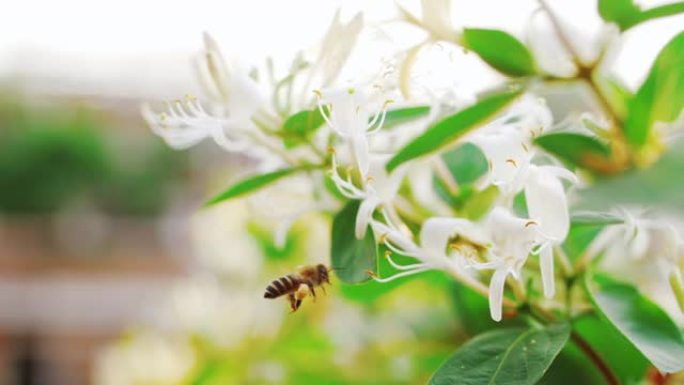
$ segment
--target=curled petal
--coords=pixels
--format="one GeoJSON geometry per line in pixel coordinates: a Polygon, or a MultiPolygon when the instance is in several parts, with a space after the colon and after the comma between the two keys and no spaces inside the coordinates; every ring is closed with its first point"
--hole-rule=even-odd
{"type": "Polygon", "coordinates": [[[502,318],[502,311],[505,281],[508,273],[506,269],[499,269],[494,272],[490,282],[489,293],[489,302],[490,314],[493,320],[499,322],[502,318]]]}
{"type": "Polygon", "coordinates": [[[442,218],[434,217],[427,220],[422,226],[420,235],[421,247],[433,256],[446,256],[449,239],[457,235],[479,244],[486,244],[487,240],[484,234],[478,228],[475,224],[467,220],[459,218],[442,218]]]}
{"type": "Polygon", "coordinates": [[[569,229],[570,223],[567,199],[563,185],[557,177],[547,172],[548,168],[534,167],[530,168],[529,176],[525,188],[525,196],[529,214],[531,219],[537,220],[540,224],[540,228],[541,232],[553,238],[554,242],[559,243],[566,238],[569,229]]]}
{"type": "Polygon", "coordinates": [[[553,251],[551,246],[546,246],[541,249],[540,255],[540,264],[542,279],[544,294],[546,298],[552,298],[555,294],[554,264],[553,257],[553,251]]]}
{"type": "Polygon", "coordinates": [[[362,134],[358,134],[360,135],[355,135],[350,138],[351,151],[353,155],[356,164],[361,174],[362,178],[366,178],[368,174],[370,166],[370,159],[369,146],[368,141],[366,136],[362,134]]]}
{"type": "Polygon", "coordinates": [[[317,62],[320,67],[322,76],[322,85],[327,86],[333,83],[338,76],[349,56],[363,27],[363,15],[360,13],[356,14],[347,24],[343,24],[340,20],[340,12],[338,11],[335,15],[334,19],[321,43],[321,50],[319,53],[317,62]]]}
{"type": "Polygon", "coordinates": [[[385,167],[391,156],[385,155],[371,155],[369,163],[369,175],[371,179],[368,182],[376,192],[380,200],[385,203],[391,201],[396,195],[399,189],[401,183],[406,173],[407,167],[403,165],[394,170],[391,174],[388,174],[385,167]]]}
{"type": "Polygon", "coordinates": [[[380,202],[374,195],[363,200],[358,210],[356,218],[355,231],[355,235],[358,240],[363,239],[365,235],[368,224],[372,217],[374,211],[377,207],[380,202]]]}

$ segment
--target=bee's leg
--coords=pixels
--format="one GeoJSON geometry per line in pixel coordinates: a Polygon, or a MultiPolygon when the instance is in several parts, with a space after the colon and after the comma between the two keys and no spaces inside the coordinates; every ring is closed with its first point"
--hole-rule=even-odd
{"type": "Polygon", "coordinates": [[[316,299],[316,293],[314,289],[314,287],[312,283],[307,283],[308,288],[313,298],[314,303],[316,299]]]}
{"type": "Polygon", "coordinates": [[[327,294],[326,290],[324,285],[321,285],[321,288],[324,294],[327,294]]]}
{"type": "Polygon", "coordinates": [[[287,298],[290,304],[291,311],[294,312],[297,310],[301,301],[300,301],[296,299],[293,293],[289,293],[287,298]],[[299,305],[297,302],[299,301],[299,305]]]}

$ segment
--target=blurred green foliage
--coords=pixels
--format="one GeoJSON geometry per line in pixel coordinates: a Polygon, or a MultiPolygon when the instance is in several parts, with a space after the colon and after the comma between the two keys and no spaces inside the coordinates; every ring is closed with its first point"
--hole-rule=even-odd
{"type": "Polygon", "coordinates": [[[108,140],[108,124],[94,111],[86,108],[73,106],[57,106],[29,107],[15,100],[3,101],[0,107],[0,187],[0,212],[13,215],[24,214],[49,214],[82,200],[86,201],[113,215],[129,215],[140,216],[157,215],[166,207],[173,181],[182,175],[185,158],[177,155],[158,142],[147,146],[142,154],[121,153],[114,150],[108,140]],[[133,167],[119,161],[131,156],[141,158],[133,167]]]}

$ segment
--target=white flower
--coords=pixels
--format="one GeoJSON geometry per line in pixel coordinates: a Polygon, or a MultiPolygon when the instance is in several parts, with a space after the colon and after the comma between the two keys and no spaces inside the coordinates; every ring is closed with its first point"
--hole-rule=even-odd
{"type": "Polygon", "coordinates": [[[587,261],[603,253],[600,267],[635,284],[678,319],[682,319],[684,308],[684,301],[676,295],[684,286],[682,274],[684,270],[684,242],[675,225],[681,228],[679,222],[663,216],[652,217],[636,216],[623,210],[624,223],[608,226],[592,241],[584,255],[587,261]]]}
{"type": "Polygon", "coordinates": [[[142,112],[144,118],[155,134],[159,136],[171,147],[175,149],[187,149],[210,137],[225,150],[235,152],[244,150],[247,145],[242,134],[242,126],[236,121],[209,115],[195,98],[188,97],[183,101],[178,100],[168,104],[166,112],[159,114],[152,111],[148,106],[144,106],[142,112]]]}
{"type": "Polygon", "coordinates": [[[495,321],[500,321],[502,316],[502,308],[506,278],[510,273],[516,280],[521,280],[521,270],[527,259],[537,243],[538,234],[535,228],[536,222],[516,217],[506,209],[499,207],[493,209],[485,221],[485,225],[489,232],[491,239],[491,246],[489,250],[489,262],[479,264],[478,268],[484,268],[495,269],[490,282],[489,293],[489,300],[490,314],[495,321]]]}
{"type": "Polygon", "coordinates": [[[430,35],[431,40],[453,41],[457,41],[459,37],[457,32],[451,20],[451,0],[421,0],[422,18],[418,18],[399,5],[399,9],[404,19],[410,23],[422,28],[426,30],[430,35]]]}
{"type": "Polygon", "coordinates": [[[155,113],[147,106],[143,107],[142,115],[156,134],[166,141],[169,146],[176,149],[187,149],[207,138],[211,138],[225,150],[234,152],[244,151],[250,147],[249,137],[259,134],[252,119],[258,118],[264,98],[256,82],[243,71],[231,70],[224,60],[217,45],[209,35],[205,34],[205,50],[202,56],[202,65],[198,65],[200,79],[212,103],[208,113],[196,98],[188,96],[185,100],[169,103],[165,112],[159,114],[155,113]]]}
{"type": "Polygon", "coordinates": [[[325,90],[317,93],[319,97],[319,109],[330,128],[348,144],[354,163],[358,168],[363,179],[367,176],[369,167],[369,156],[370,152],[367,136],[379,130],[384,122],[387,102],[383,108],[381,113],[377,114],[371,119],[368,100],[363,92],[350,88],[344,89],[338,88],[325,90]]]}
{"type": "Polygon", "coordinates": [[[416,244],[401,232],[386,224],[374,220],[370,221],[378,238],[393,252],[402,255],[416,258],[420,262],[410,265],[401,265],[395,262],[389,253],[387,257],[390,264],[401,272],[389,277],[384,278],[374,277],[377,282],[388,282],[398,278],[433,269],[439,269],[450,271],[458,270],[462,264],[459,259],[467,258],[469,251],[450,246],[450,240],[456,240],[462,245],[474,245],[485,247],[487,240],[478,225],[465,219],[455,218],[434,217],[427,220],[423,225],[419,236],[421,245],[416,244]]]}
{"type": "Polygon", "coordinates": [[[361,186],[357,187],[349,177],[345,179],[341,177],[338,171],[337,157],[333,154],[332,178],[341,193],[349,198],[362,201],[359,208],[356,219],[355,234],[358,239],[363,238],[374,211],[380,206],[393,213],[392,201],[395,197],[397,193],[401,182],[405,174],[405,167],[400,167],[388,175],[385,166],[390,157],[385,155],[378,155],[370,156],[370,163],[368,176],[361,181],[361,186]]]}
{"type": "Polygon", "coordinates": [[[338,10],[326,34],[321,43],[321,49],[313,68],[312,73],[320,68],[322,77],[320,85],[324,87],[330,86],[338,76],[347,60],[363,27],[363,17],[361,13],[356,14],[352,20],[345,24],[340,21],[340,13],[338,10]]]}
{"type": "Polygon", "coordinates": [[[456,30],[454,28],[451,19],[451,0],[421,0],[422,12],[422,25],[432,33],[435,39],[440,40],[453,41],[457,36],[456,30]]]}

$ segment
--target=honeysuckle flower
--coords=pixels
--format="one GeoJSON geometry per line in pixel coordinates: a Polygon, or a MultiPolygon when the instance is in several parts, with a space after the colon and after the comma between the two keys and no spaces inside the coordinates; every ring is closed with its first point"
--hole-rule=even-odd
{"type": "Polygon", "coordinates": [[[653,295],[657,293],[653,298],[670,309],[676,308],[675,301],[679,306],[681,312],[673,311],[674,315],[680,318],[684,313],[684,299],[679,294],[684,288],[684,241],[675,226],[676,222],[662,216],[646,216],[640,213],[631,213],[623,209],[620,215],[625,219],[624,223],[607,226],[594,239],[585,252],[585,259],[588,261],[595,257],[602,255],[600,263],[602,268],[627,280],[638,284],[640,288],[653,295]],[[674,295],[670,296],[664,294],[669,292],[674,295]]]}
{"type": "Polygon", "coordinates": [[[633,261],[647,261],[659,263],[668,269],[678,267],[684,260],[684,242],[678,232],[672,224],[661,218],[652,218],[634,215],[623,210],[622,215],[625,220],[623,224],[612,225],[603,230],[595,239],[587,252],[598,254],[605,251],[607,260],[623,260],[627,258],[633,261]]]}
{"type": "Polygon", "coordinates": [[[222,115],[229,115],[233,118],[249,120],[265,102],[265,97],[256,81],[249,76],[248,72],[235,63],[228,63],[224,58],[217,43],[206,31],[203,36],[205,46],[203,52],[195,59],[196,69],[200,83],[210,100],[217,107],[215,113],[222,115]]]}
{"type": "Polygon", "coordinates": [[[361,186],[355,185],[350,176],[344,179],[339,173],[339,169],[335,154],[333,153],[332,178],[341,193],[351,199],[362,200],[356,217],[355,236],[359,239],[363,238],[369,223],[375,210],[381,206],[386,210],[393,211],[392,202],[398,191],[401,181],[405,174],[405,167],[400,167],[388,175],[385,166],[390,157],[386,155],[376,155],[370,156],[369,169],[368,176],[360,181],[361,186]]]}
{"type": "MultiPolygon", "coordinates": [[[[321,73],[321,87],[330,87],[340,73],[350,54],[363,27],[363,15],[360,13],[356,14],[350,21],[345,24],[340,21],[340,12],[337,11],[331,24],[321,43],[321,48],[312,70],[312,73],[319,69],[321,73]]],[[[304,92],[310,92],[308,89],[304,92]]]]}
{"type": "Polygon", "coordinates": [[[404,19],[410,23],[415,25],[423,29],[430,34],[430,39],[437,41],[458,41],[458,32],[454,27],[451,18],[451,0],[421,0],[421,8],[422,14],[420,18],[416,17],[399,5],[399,9],[404,19]]]}
{"type": "Polygon", "coordinates": [[[369,102],[364,92],[358,91],[353,88],[339,88],[315,92],[319,98],[319,109],[329,127],[348,144],[354,165],[358,168],[363,180],[367,176],[370,165],[370,150],[367,136],[380,130],[384,122],[386,110],[389,101],[385,102],[381,112],[372,117],[369,108],[369,102]]]}
{"type": "Polygon", "coordinates": [[[430,270],[437,269],[452,271],[460,269],[464,259],[475,258],[473,254],[478,252],[488,244],[488,238],[476,224],[465,219],[459,218],[433,217],[424,222],[419,235],[420,244],[417,245],[403,233],[390,225],[373,220],[371,224],[377,236],[388,248],[392,252],[417,259],[419,262],[408,265],[402,265],[395,262],[389,252],[386,256],[389,263],[400,272],[392,276],[383,278],[373,277],[377,282],[388,282],[398,278],[430,270]]]}
{"type": "Polygon", "coordinates": [[[536,228],[536,222],[514,216],[510,211],[501,207],[495,207],[486,219],[484,225],[488,229],[491,242],[491,246],[488,250],[489,262],[481,263],[475,266],[481,269],[494,269],[489,288],[489,304],[491,317],[496,321],[500,321],[502,316],[502,310],[505,282],[508,275],[512,275],[517,280],[521,280],[521,269],[536,246],[539,234],[536,228]]]}
{"type": "Polygon", "coordinates": [[[175,149],[187,149],[197,144],[207,138],[212,138],[219,146],[228,151],[235,152],[244,150],[248,144],[241,134],[242,128],[239,124],[228,119],[209,115],[195,98],[187,97],[184,101],[178,100],[168,104],[166,112],[159,114],[153,112],[148,106],[144,106],[142,112],[144,118],[155,134],[159,136],[171,147],[175,149]]]}
{"type": "Polygon", "coordinates": [[[151,127],[153,132],[165,140],[170,147],[177,149],[187,149],[207,138],[213,139],[219,146],[228,151],[235,152],[253,151],[252,144],[256,137],[262,141],[267,140],[257,128],[255,121],[268,120],[267,114],[262,110],[265,98],[256,81],[244,71],[232,67],[225,62],[216,42],[205,32],[205,49],[197,62],[198,73],[210,102],[208,108],[204,108],[197,98],[191,96],[169,103],[165,112],[155,113],[147,106],[143,106],[142,115],[151,127]]]}

